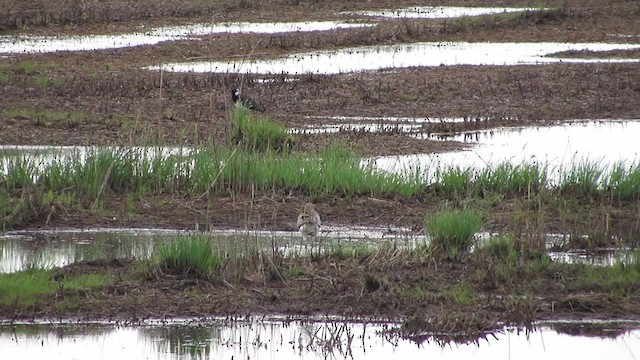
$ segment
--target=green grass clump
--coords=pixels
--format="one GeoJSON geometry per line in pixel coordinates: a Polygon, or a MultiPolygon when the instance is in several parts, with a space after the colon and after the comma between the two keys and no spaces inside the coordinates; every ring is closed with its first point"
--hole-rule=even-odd
{"type": "Polygon", "coordinates": [[[374,255],[378,250],[375,248],[370,246],[357,244],[337,244],[337,245],[326,247],[321,251],[321,255],[324,256],[338,259],[343,260],[351,259],[357,262],[361,262],[374,255]]]}
{"type": "Polygon", "coordinates": [[[613,166],[608,176],[604,178],[603,188],[608,190],[613,198],[618,200],[637,199],[638,197],[638,192],[640,188],[640,168],[639,164],[635,164],[628,167],[621,163],[618,163],[613,166]]]}
{"type": "Polygon", "coordinates": [[[456,303],[460,305],[468,305],[472,303],[474,299],[473,298],[472,290],[470,286],[465,283],[457,285],[452,288],[448,291],[448,297],[456,303]]]}
{"type": "Polygon", "coordinates": [[[615,262],[612,266],[574,265],[573,270],[582,272],[576,283],[571,285],[602,291],[609,291],[615,295],[624,296],[637,293],[640,282],[640,251],[636,251],[631,258],[624,261],[615,262]]]}
{"type": "Polygon", "coordinates": [[[232,135],[232,140],[239,144],[246,150],[257,152],[262,152],[270,150],[278,152],[291,150],[293,144],[291,135],[287,133],[287,129],[284,125],[276,123],[265,117],[253,113],[248,109],[240,105],[236,105],[231,117],[234,128],[232,135]]]}
{"type": "Polygon", "coordinates": [[[160,247],[157,256],[157,263],[163,269],[171,272],[194,276],[205,279],[210,279],[220,274],[222,262],[222,258],[219,251],[211,245],[210,239],[202,237],[179,237],[170,243],[160,247]]]}
{"type": "Polygon", "coordinates": [[[560,180],[559,187],[560,191],[585,196],[592,196],[597,193],[600,186],[606,178],[605,173],[604,175],[605,168],[596,162],[583,161],[574,165],[570,170],[565,172],[560,180]]]}
{"type": "Polygon", "coordinates": [[[4,275],[0,276],[0,302],[7,305],[14,303],[26,304],[29,305],[35,303],[38,296],[49,295],[55,292],[55,287],[50,286],[51,277],[49,272],[44,270],[30,270],[28,271],[20,272],[10,275],[4,275]]]}
{"type": "Polygon", "coordinates": [[[547,172],[546,167],[536,164],[525,164],[515,165],[508,163],[502,163],[492,167],[488,167],[481,171],[474,182],[475,187],[479,195],[485,195],[481,192],[490,192],[513,195],[529,195],[538,193],[545,187],[547,180],[546,176],[547,172]]]}
{"type": "Polygon", "coordinates": [[[502,235],[500,236],[490,238],[483,246],[478,249],[478,256],[485,255],[496,261],[510,263],[519,256],[515,245],[515,240],[509,236],[502,235]]]}
{"type": "Polygon", "coordinates": [[[7,305],[19,304],[20,305],[31,305],[37,302],[39,298],[57,293],[64,295],[63,291],[66,292],[90,289],[100,287],[107,283],[107,279],[105,276],[96,274],[86,274],[71,278],[67,278],[57,281],[53,279],[53,270],[45,270],[37,268],[31,268],[27,270],[11,274],[0,275],[0,303],[7,305]]]}
{"type": "Polygon", "coordinates": [[[475,233],[479,231],[483,224],[482,218],[477,211],[470,209],[458,209],[450,210],[446,209],[440,211],[433,215],[425,218],[424,222],[426,231],[431,237],[431,246],[434,250],[444,252],[447,258],[454,259],[467,252],[472,245],[475,233]]]}

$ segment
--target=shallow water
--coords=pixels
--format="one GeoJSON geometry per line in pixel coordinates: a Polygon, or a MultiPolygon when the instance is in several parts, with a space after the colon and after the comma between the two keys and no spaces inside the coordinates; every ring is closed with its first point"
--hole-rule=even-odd
{"type": "Polygon", "coordinates": [[[323,226],[318,242],[302,242],[300,234],[294,231],[270,231],[230,230],[194,231],[163,229],[130,229],[124,228],[102,229],[28,230],[10,231],[0,236],[0,273],[11,273],[22,270],[30,266],[36,266],[48,269],[71,264],[79,261],[123,259],[148,259],[158,247],[180,236],[196,236],[205,237],[218,246],[232,248],[238,252],[259,246],[266,251],[278,251],[284,254],[302,254],[312,250],[333,246],[355,244],[366,246],[375,246],[385,242],[391,242],[400,247],[411,246],[418,241],[426,241],[425,236],[409,236],[410,229],[382,227],[363,227],[323,226]]]}
{"type": "Polygon", "coordinates": [[[636,261],[636,252],[628,248],[605,248],[590,250],[579,249],[560,252],[550,252],[549,256],[554,262],[576,264],[583,264],[605,266],[611,266],[617,263],[631,263],[636,261]]]}
{"type": "MultiPolygon", "coordinates": [[[[227,230],[193,231],[166,229],[105,228],[50,230],[24,230],[10,231],[0,236],[0,274],[17,272],[32,266],[48,269],[67,265],[81,261],[125,259],[149,259],[159,247],[170,242],[178,237],[196,237],[205,238],[220,247],[232,249],[239,253],[259,246],[268,253],[275,251],[284,254],[306,254],[313,251],[353,245],[371,247],[379,247],[383,244],[389,244],[399,249],[413,247],[417,244],[426,244],[430,241],[427,236],[411,234],[411,230],[407,228],[345,226],[332,226],[328,224],[323,227],[318,241],[303,242],[298,232],[291,231],[243,230],[227,230]]],[[[614,248],[606,249],[557,251],[571,242],[571,237],[560,234],[546,234],[546,243],[550,258],[554,261],[566,263],[578,263],[603,266],[610,266],[619,262],[629,262],[635,260],[635,252],[628,248],[614,248]]],[[[497,234],[481,233],[476,234],[477,245],[481,246],[497,234]]]]}
{"type": "Polygon", "coordinates": [[[370,24],[327,21],[311,22],[254,23],[243,22],[198,24],[156,28],[128,34],[108,35],[62,36],[32,36],[28,35],[10,36],[0,36],[0,53],[44,53],[62,51],[84,51],[123,48],[144,45],[153,45],[161,42],[194,39],[198,36],[208,35],[218,33],[276,33],[322,31],[338,29],[374,26],[370,24]]]}
{"type": "Polygon", "coordinates": [[[408,134],[418,134],[426,129],[429,124],[462,123],[469,120],[464,118],[444,118],[436,117],[432,118],[424,117],[400,117],[388,116],[372,117],[350,116],[307,116],[304,118],[309,120],[307,126],[292,128],[288,132],[299,134],[315,134],[334,133],[342,131],[388,132],[390,131],[408,134]],[[335,124],[326,124],[326,122],[340,122],[335,124]]]}
{"type": "MultiPolygon", "coordinates": [[[[476,145],[468,150],[437,154],[425,154],[385,157],[374,159],[376,166],[384,171],[401,172],[407,169],[421,169],[433,175],[439,169],[452,166],[468,169],[480,170],[492,165],[508,162],[515,165],[522,164],[546,164],[550,179],[560,169],[569,168],[578,163],[592,163],[607,167],[619,163],[632,164],[640,161],[640,148],[637,143],[637,135],[640,131],[640,120],[632,121],[579,121],[544,127],[530,127],[502,128],[465,132],[452,136],[443,136],[447,140],[454,140],[476,145]]],[[[426,137],[437,138],[439,134],[432,134],[426,137]]]]}
{"type": "Polygon", "coordinates": [[[638,62],[640,59],[602,58],[587,58],[573,59],[548,56],[555,53],[572,50],[579,51],[604,51],[638,49],[640,44],[572,43],[504,43],[428,42],[424,43],[356,47],[337,50],[323,51],[295,54],[276,59],[243,61],[226,61],[171,63],[158,66],[152,66],[147,69],[180,72],[246,73],[265,74],[287,74],[291,75],[310,74],[334,74],[384,69],[426,66],[483,65],[528,65],[567,62],[583,63],[600,62],[638,62]]]}
{"type": "Polygon", "coordinates": [[[49,324],[0,326],[0,346],[4,358],[15,360],[66,359],[223,359],[390,359],[406,358],[451,359],[565,359],[573,357],[583,360],[609,358],[618,360],[637,359],[640,355],[640,330],[635,322],[583,322],[560,322],[539,324],[537,330],[529,331],[513,328],[505,328],[475,342],[453,343],[437,337],[430,337],[420,344],[385,333],[398,325],[375,323],[363,324],[355,322],[269,319],[252,319],[241,321],[216,320],[200,323],[189,320],[168,322],[149,322],[134,326],[117,326],[106,324],[49,324]]]}
{"type": "Polygon", "coordinates": [[[459,7],[437,6],[426,6],[424,7],[411,7],[399,9],[391,9],[371,11],[364,11],[344,12],[344,14],[369,16],[372,17],[395,18],[415,18],[432,19],[453,18],[467,16],[476,16],[493,14],[543,10],[534,8],[511,8],[489,7],[459,7]]]}
{"type": "Polygon", "coordinates": [[[50,268],[63,266],[80,261],[90,260],[121,259],[144,259],[149,257],[153,252],[157,244],[167,241],[176,236],[179,232],[168,230],[164,231],[158,230],[152,232],[142,229],[129,231],[125,229],[105,230],[97,229],[95,230],[59,231],[50,231],[34,232],[26,231],[8,232],[0,237],[0,273],[10,273],[22,270],[29,266],[36,266],[49,269],[50,268]]]}

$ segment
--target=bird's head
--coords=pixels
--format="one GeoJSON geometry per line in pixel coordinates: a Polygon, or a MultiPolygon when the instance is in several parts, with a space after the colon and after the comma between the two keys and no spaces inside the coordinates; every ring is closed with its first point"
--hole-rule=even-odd
{"type": "Polygon", "coordinates": [[[233,90],[232,91],[232,99],[234,102],[238,101],[238,100],[240,96],[240,91],[239,89],[235,89],[233,90]]]}

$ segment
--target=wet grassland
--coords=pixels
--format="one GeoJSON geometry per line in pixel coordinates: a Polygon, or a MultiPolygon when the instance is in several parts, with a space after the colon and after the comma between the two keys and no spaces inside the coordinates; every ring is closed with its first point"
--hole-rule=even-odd
{"type": "MultiPolygon", "coordinates": [[[[376,248],[347,244],[325,245],[320,238],[309,252],[292,253],[258,248],[250,237],[228,249],[209,236],[179,237],[146,260],[105,259],[48,270],[36,262],[24,271],[0,276],[0,316],[5,319],[135,319],[189,316],[264,314],[342,315],[401,320],[405,336],[420,336],[425,330],[474,336],[507,323],[526,325],[540,319],[640,318],[638,255],[609,267],[552,262],[546,253],[546,233],[568,234],[567,248],[636,247],[640,234],[640,171],[637,163],[576,162],[571,168],[552,169],[541,163],[499,164],[480,170],[456,167],[435,171],[412,166],[398,173],[383,172],[366,160],[369,156],[440,152],[464,145],[409,138],[397,131],[344,131],[333,134],[289,134],[286,129],[306,124],[308,115],[463,117],[470,121],[429,125],[427,133],[551,123],[571,119],[639,119],[640,79],[637,64],[613,63],[524,66],[436,67],[330,75],[303,75],[293,82],[283,75],[262,76],[233,74],[183,74],[142,70],[143,66],[187,59],[225,60],[239,56],[267,58],[312,49],[422,41],[636,41],[640,30],[640,9],[635,1],[582,1],[552,4],[552,10],[452,20],[387,20],[372,28],[314,33],[254,35],[223,34],[205,36],[203,41],[167,42],[156,46],[80,53],[25,54],[4,59],[0,66],[0,143],[4,145],[109,145],[43,161],[5,153],[0,160],[0,221],[3,229],[73,227],[162,227],[184,229],[239,228],[290,230],[302,203],[313,200],[325,223],[402,226],[433,240],[402,249],[389,242],[376,248]],[[267,104],[265,117],[230,105],[229,90],[238,85],[267,104]],[[478,244],[473,235],[481,230],[493,234],[486,243],[478,244]]],[[[168,3],[165,10],[140,1],[135,7],[119,1],[90,3],[84,12],[72,1],[44,11],[26,2],[4,11],[0,29],[8,35],[28,31],[44,34],[132,31],[142,18],[152,25],[211,19],[211,10],[223,20],[279,19],[285,5],[292,20],[326,18],[337,11],[369,9],[372,3],[314,2],[255,2],[245,1],[168,3]]],[[[375,2],[378,8],[398,7],[398,2],[375,2]]],[[[638,58],[637,49],[619,55],[638,58]]]]}
{"type": "Polygon", "coordinates": [[[560,174],[558,183],[547,180],[548,169],[534,163],[517,166],[504,164],[481,171],[453,168],[428,176],[416,168],[399,175],[374,169],[345,146],[336,145],[319,153],[301,152],[284,127],[238,106],[231,115],[234,126],[228,147],[208,144],[167,154],[160,148],[103,149],[44,165],[19,157],[3,161],[3,166],[12,170],[2,177],[3,224],[8,227],[26,223],[57,223],[70,213],[108,213],[108,197],[137,199],[202,198],[206,208],[200,210],[214,218],[218,212],[207,199],[251,193],[255,196],[242,199],[251,205],[244,221],[262,211],[276,230],[289,227],[284,207],[296,212],[302,199],[314,198],[325,220],[342,218],[326,204],[339,197],[355,204],[349,211],[369,212],[354,215],[354,223],[370,221],[375,203],[414,205],[414,231],[428,233],[430,240],[409,248],[398,248],[392,241],[377,247],[349,244],[324,245],[321,238],[306,251],[286,253],[276,247],[267,250],[257,247],[250,236],[230,247],[217,244],[212,236],[178,237],[158,250],[151,260],[107,260],[74,264],[47,271],[37,261],[26,270],[0,277],[1,313],[6,318],[141,319],[145,317],[235,315],[269,313],[359,316],[403,321],[406,337],[434,330],[478,335],[505,322],[524,325],[543,319],[568,318],[636,318],[640,268],[636,254],[610,267],[552,262],[546,252],[545,234],[553,230],[576,235],[568,246],[585,248],[611,245],[636,247],[640,173],[635,166],[620,165],[607,172],[596,164],[581,164],[560,174]],[[482,229],[499,231],[480,245],[473,236],[482,229]]]}

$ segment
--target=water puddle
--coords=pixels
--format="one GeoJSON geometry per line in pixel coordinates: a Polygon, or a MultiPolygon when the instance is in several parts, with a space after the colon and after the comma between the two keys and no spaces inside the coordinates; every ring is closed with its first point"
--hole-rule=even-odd
{"type": "Polygon", "coordinates": [[[628,50],[640,48],[640,44],[574,43],[503,43],[430,42],[394,45],[369,46],[295,54],[276,59],[258,60],[173,63],[150,67],[146,69],[183,72],[243,73],[266,74],[287,74],[291,75],[312,74],[334,74],[384,69],[426,66],[483,65],[527,65],[569,62],[587,63],[594,62],[638,62],[640,59],[604,58],[587,58],[573,59],[548,56],[556,53],[566,51],[588,51],[599,52],[617,50],[628,50]]]}
{"type": "Polygon", "coordinates": [[[390,323],[363,323],[334,320],[299,320],[271,318],[263,317],[236,321],[216,320],[201,322],[195,320],[149,321],[137,325],[85,324],[49,324],[45,323],[0,325],[0,347],[5,358],[14,360],[65,359],[242,359],[388,359],[396,358],[463,359],[566,359],[568,354],[582,360],[609,358],[618,360],[637,359],[640,354],[640,332],[638,323],[629,321],[609,322],[553,322],[537,324],[534,330],[507,327],[477,340],[457,343],[448,341],[442,336],[433,335],[418,343],[392,334],[397,325],[390,323]]]}
{"type": "MultiPolygon", "coordinates": [[[[429,244],[429,236],[413,234],[409,228],[346,226],[324,225],[317,242],[303,242],[297,231],[241,230],[234,229],[205,231],[193,231],[169,229],[101,228],[88,229],[24,230],[9,231],[0,236],[0,274],[17,272],[33,266],[47,269],[64,266],[81,261],[127,259],[143,260],[151,257],[159,246],[169,243],[178,237],[193,237],[206,238],[217,246],[231,249],[239,254],[246,250],[252,251],[257,246],[267,253],[275,251],[284,254],[302,255],[314,251],[325,249],[330,250],[340,246],[360,246],[374,248],[387,244],[399,249],[414,247],[418,244],[429,244]]],[[[559,251],[572,242],[572,236],[560,234],[545,234],[545,242],[550,258],[557,262],[609,266],[621,262],[629,263],[636,260],[636,252],[629,248],[614,248],[589,250],[579,249],[559,251]]],[[[481,232],[476,235],[476,244],[471,251],[477,246],[482,246],[500,234],[481,232]]],[[[583,235],[581,241],[589,240],[583,235]]]]}
{"type": "Polygon", "coordinates": [[[154,45],[161,42],[194,39],[195,37],[219,33],[258,33],[265,34],[297,32],[325,31],[339,29],[374,26],[373,24],[353,23],[328,21],[310,22],[254,23],[242,22],[202,24],[196,24],[181,26],[161,27],[135,33],[112,35],[62,36],[31,36],[27,35],[11,36],[0,36],[0,53],[44,53],[62,51],[84,51],[123,48],[144,45],[154,45]]]}
{"type": "Polygon", "coordinates": [[[391,9],[371,11],[365,11],[343,12],[343,14],[352,15],[359,15],[372,17],[393,18],[409,18],[432,19],[452,18],[470,16],[477,16],[493,14],[543,10],[535,8],[511,8],[489,7],[459,7],[437,6],[427,6],[425,7],[411,7],[400,9],[391,9]]]}
{"type": "Polygon", "coordinates": [[[22,270],[31,266],[48,269],[56,267],[60,267],[81,261],[112,259],[145,259],[151,256],[157,244],[168,241],[178,235],[177,231],[164,231],[160,230],[148,231],[143,229],[129,230],[124,229],[108,230],[98,230],[56,231],[43,231],[35,232],[25,231],[9,232],[0,237],[0,273],[10,273],[22,270]]]}
{"type": "Polygon", "coordinates": [[[320,121],[338,121],[342,123],[358,123],[362,122],[367,123],[386,123],[395,124],[399,123],[418,124],[460,123],[473,121],[473,119],[466,118],[436,117],[407,117],[385,116],[374,117],[368,116],[305,116],[305,119],[308,119],[313,122],[320,121]]]}
{"type": "Polygon", "coordinates": [[[637,256],[636,252],[628,248],[605,248],[591,250],[579,249],[562,252],[550,252],[549,256],[553,261],[561,263],[582,264],[604,266],[611,266],[617,263],[624,263],[628,264],[637,261],[637,256]]]}
{"type": "Polygon", "coordinates": [[[278,251],[284,254],[303,254],[315,249],[354,244],[371,247],[378,246],[384,242],[392,242],[398,247],[413,246],[417,241],[426,242],[425,236],[410,236],[410,229],[385,227],[323,226],[318,242],[303,243],[298,231],[214,230],[205,232],[164,229],[128,229],[124,228],[104,229],[32,230],[10,231],[0,236],[0,273],[12,273],[33,266],[46,269],[68,265],[79,261],[123,259],[148,259],[158,246],[167,243],[180,236],[203,236],[209,238],[211,242],[219,246],[231,248],[238,252],[249,248],[248,242],[254,246],[259,246],[266,251],[278,251]]]}
{"type": "Polygon", "coordinates": [[[311,125],[303,127],[289,129],[288,132],[294,134],[326,134],[342,132],[376,132],[409,134],[421,132],[425,127],[421,124],[405,124],[399,123],[395,124],[381,123],[362,123],[360,124],[333,124],[317,126],[311,125]]]}
{"type": "Polygon", "coordinates": [[[433,175],[438,171],[452,166],[464,169],[482,170],[489,166],[502,163],[521,164],[539,164],[547,166],[549,178],[560,170],[570,168],[574,165],[583,163],[592,164],[605,168],[621,163],[631,165],[640,161],[640,149],[637,145],[637,138],[636,134],[640,133],[640,120],[624,121],[607,120],[605,121],[575,121],[547,127],[532,127],[502,128],[465,132],[454,135],[444,135],[432,134],[427,136],[432,138],[436,137],[468,143],[476,145],[469,150],[436,154],[425,154],[385,157],[374,159],[376,166],[382,170],[403,173],[410,169],[420,169],[433,175]]]}
{"type": "Polygon", "coordinates": [[[289,133],[300,134],[324,134],[335,133],[345,131],[352,132],[356,131],[369,132],[387,132],[409,134],[419,134],[428,130],[428,125],[439,124],[445,124],[462,123],[472,121],[480,122],[487,119],[472,120],[465,118],[430,118],[426,117],[422,118],[385,116],[375,117],[349,116],[307,116],[304,118],[309,120],[309,125],[289,129],[289,133]],[[327,122],[333,122],[328,125],[327,122]]]}

